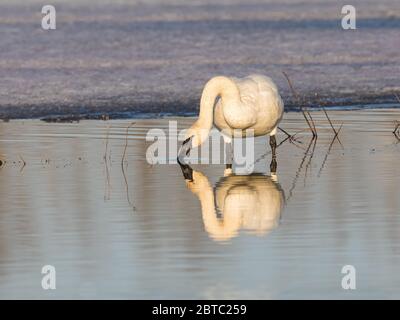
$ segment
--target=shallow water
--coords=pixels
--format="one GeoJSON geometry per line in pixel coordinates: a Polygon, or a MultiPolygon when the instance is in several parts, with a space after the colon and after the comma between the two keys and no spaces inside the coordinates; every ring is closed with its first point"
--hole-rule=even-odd
{"type": "MultiPolygon", "coordinates": [[[[169,119],[137,120],[126,135],[130,121],[84,121],[68,124],[49,124],[35,120],[0,123],[0,158],[3,162],[0,171],[0,298],[253,298],[400,298],[400,225],[399,168],[400,144],[392,133],[394,120],[400,118],[398,110],[365,110],[361,111],[331,111],[330,115],[337,128],[344,123],[338,139],[332,143],[332,130],[321,112],[312,112],[320,133],[315,146],[309,144],[311,137],[306,131],[296,135],[302,143],[284,142],[278,149],[278,177],[270,177],[269,166],[270,157],[265,138],[256,138],[255,171],[264,175],[223,177],[224,165],[193,165],[195,186],[185,183],[179,166],[173,164],[151,165],[146,162],[145,153],[151,143],[144,140],[150,128],[167,128],[169,119]],[[341,288],[341,267],[349,264],[355,266],[357,273],[357,290],[346,291],[341,288]],[[56,266],[57,289],[45,291],[41,287],[41,267],[48,264],[56,266]],[[126,145],[126,150],[123,169],[121,163],[126,145]]],[[[306,128],[301,113],[287,113],[281,127],[292,133],[306,128]]],[[[194,119],[177,117],[179,129],[187,127],[194,119]]],[[[278,133],[278,143],[286,137],[278,133]]]]}

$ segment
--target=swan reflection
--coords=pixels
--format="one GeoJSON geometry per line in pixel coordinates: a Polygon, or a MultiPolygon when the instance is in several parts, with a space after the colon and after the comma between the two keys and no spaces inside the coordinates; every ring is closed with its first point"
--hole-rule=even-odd
{"type": "Polygon", "coordinates": [[[203,173],[193,170],[189,165],[180,165],[184,175],[187,187],[198,197],[201,205],[202,217],[205,229],[211,238],[217,241],[225,241],[237,236],[240,230],[244,230],[249,233],[259,235],[266,235],[279,224],[281,213],[285,202],[284,192],[277,181],[277,176],[273,175],[269,176],[260,174],[242,175],[231,174],[226,169],[225,174],[216,184],[215,188],[212,187],[208,179],[203,173]]]}

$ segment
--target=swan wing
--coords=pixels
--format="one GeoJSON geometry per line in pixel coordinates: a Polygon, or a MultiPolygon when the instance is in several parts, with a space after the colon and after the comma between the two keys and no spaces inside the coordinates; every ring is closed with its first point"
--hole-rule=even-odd
{"type": "Polygon", "coordinates": [[[217,102],[215,121],[218,127],[225,127],[224,123],[231,128],[244,130],[248,128],[254,128],[258,132],[268,132],[275,128],[282,116],[283,112],[283,103],[281,99],[276,86],[272,80],[268,77],[254,74],[243,78],[230,78],[238,87],[240,95],[240,102],[241,107],[232,108],[228,106],[224,110],[217,102]],[[223,124],[218,126],[219,122],[223,124]],[[223,118],[221,112],[223,110],[223,118]]]}
{"type": "Polygon", "coordinates": [[[242,101],[243,102],[250,106],[252,106],[258,111],[259,107],[262,107],[265,101],[270,101],[279,102],[280,98],[277,87],[271,78],[263,75],[252,74],[244,78],[240,79],[235,78],[233,79],[239,88],[242,101]]]}
{"type": "Polygon", "coordinates": [[[244,130],[251,127],[257,123],[257,116],[258,110],[257,106],[258,96],[258,90],[257,86],[252,80],[244,78],[230,78],[234,81],[238,88],[240,93],[240,102],[244,109],[236,109],[235,111],[240,113],[236,114],[232,109],[225,110],[225,112],[229,112],[230,116],[225,113],[225,119],[231,128],[235,128],[244,130]]]}
{"type": "Polygon", "coordinates": [[[254,74],[247,77],[246,78],[252,81],[254,87],[257,87],[257,93],[256,98],[252,103],[257,106],[257,110],[260,112],[268,112],[272,120],[274,118],[279,119],[283,116],[284,105],[276,85],[271,78],[263,75],[254,74]]]}

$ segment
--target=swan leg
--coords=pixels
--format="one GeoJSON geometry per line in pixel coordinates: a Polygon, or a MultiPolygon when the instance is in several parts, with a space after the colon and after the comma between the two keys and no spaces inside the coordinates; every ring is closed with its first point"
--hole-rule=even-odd
{"type": "Polygon", "coordinates": [[[225,145],[226,155],[225,153],[226,163],[224,173],[224,175],[225,177],[231,175],[233,172],[232,168],[233,160],[233,150],[232,141],[228,142],[225,145]]]}
{"type": "Polygon", "coordinates": [[[270,135],[270,140],[269,142],[271,147],[272,153],[272,159],[270,165],[270,169],[271,173],[276,173],[277,167],[276,154],[276,150],[277,146],[276,139],[275,135],[270,135]]]}
{"type": "Polygon", "coordinates": [[[233,151],[232,138],[226,135],[227,134],[222,134],[225,146],[225,161],[227,170],[232,168],[233,160],[233,151]]]}
{"type": "Polygon", "coordinates": [[[233,159],[233,149],[232,142],[228,142],[227,144],[226,142],[226,152],[225,156],[226,162],[226,169],[232,169],[233,159]]]}

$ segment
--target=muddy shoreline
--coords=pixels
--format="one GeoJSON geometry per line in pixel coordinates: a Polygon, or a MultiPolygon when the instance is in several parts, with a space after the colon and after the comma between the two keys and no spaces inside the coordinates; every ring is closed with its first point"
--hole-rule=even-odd
{"type": "Polygon", "coordinates": [[[298,94],[306,98],[306,106],[348,106],[372,104],[397,104],[393,93],[400,94],[400,58],[399,53],[400,5],[398,0],[366,1],[354,1],[357,11],[357,30],[343,30],[340,24],[342,3],[337,1],[297,0],[279,2],[268,0],[262,2],[252,1],[227,0],[217,4],[209,0],[192,2],[177,0],[145,2],[121,0],[117,2],[88,0],[78,1],[54,1],[57,11],[57,30],[47,31],[41,29],[41,3],[36,0],[14,0],[0,3],[0,119],[78,119],[150,117],[165,115],[197,115],[201,92],[207,80],[216,75],[243,77],[256,72],[270,76],[278,86],[288,111],[298,109],[282,71],[288,74],[298,94]]]}
{"type": "Polygon", "coordinates": [[[253,73],[269,75],[278,86],[288,111],[297,111],[299,106],[293,97],[282,71],[288,74],[296,90],[305,100],[304,105],[309,107],[356,106],[389,104],[390,108],[399,106],[393,93],[400,93],[399,77],[400,65],[398,33],[400,29],[400,6],[397,0],[382,0],[378,7],[374,1],[356,1],[357,13],[357,30],[344,31],[340,25],[342,3],[316,0],[298,0],[279,2],[268,0],[264,2],[228,0],[218,4],[208,0],[201,0],[195,5],[186,1],[174,0],[166,1],[154,0],[151,5],[136,0],[115,2],[86,0],[82,1],[56,1],[57,15],[57,29],[48,32],[40,28],[41,14],[38,0],[15,0],[0,3],[0,119],[44,119],[50,121],[73,121],[83,119],[105,119],[197,115],[201,92],[207,80],[216,75],[243,77],[253,73]]]}
{"type": "MultiPolygon", "coordinates": [[[[160,101],[144,103],[132,102],[127,101],[123,103],[111,100],[93,105],[91,103],[73,104],[56,103],[36,105],[23,104],[16,106],[10,105],[0,106],[0,119],[4,121],[19,119],[40,119],[47,122],[70,122],[89,119],[94,120],[126,119],[133,118],[159,118],[167,116],[193,116],[197,115],[199,110],[198,103],[199,99],[168,101],[160,101]]],[[[392,108],[400,108],[400,104],[393,95],[361,96],[356,96],[336,98],[314,96],[305,96],[303,105],[313,110],[317,110],[322,107],[346,110],[362,109],[367,108],[371,109],[392,108]]],[[[296,112],[300,111],[300,104],[291,98],[285,99],[285,112],[296,112]]]]}

